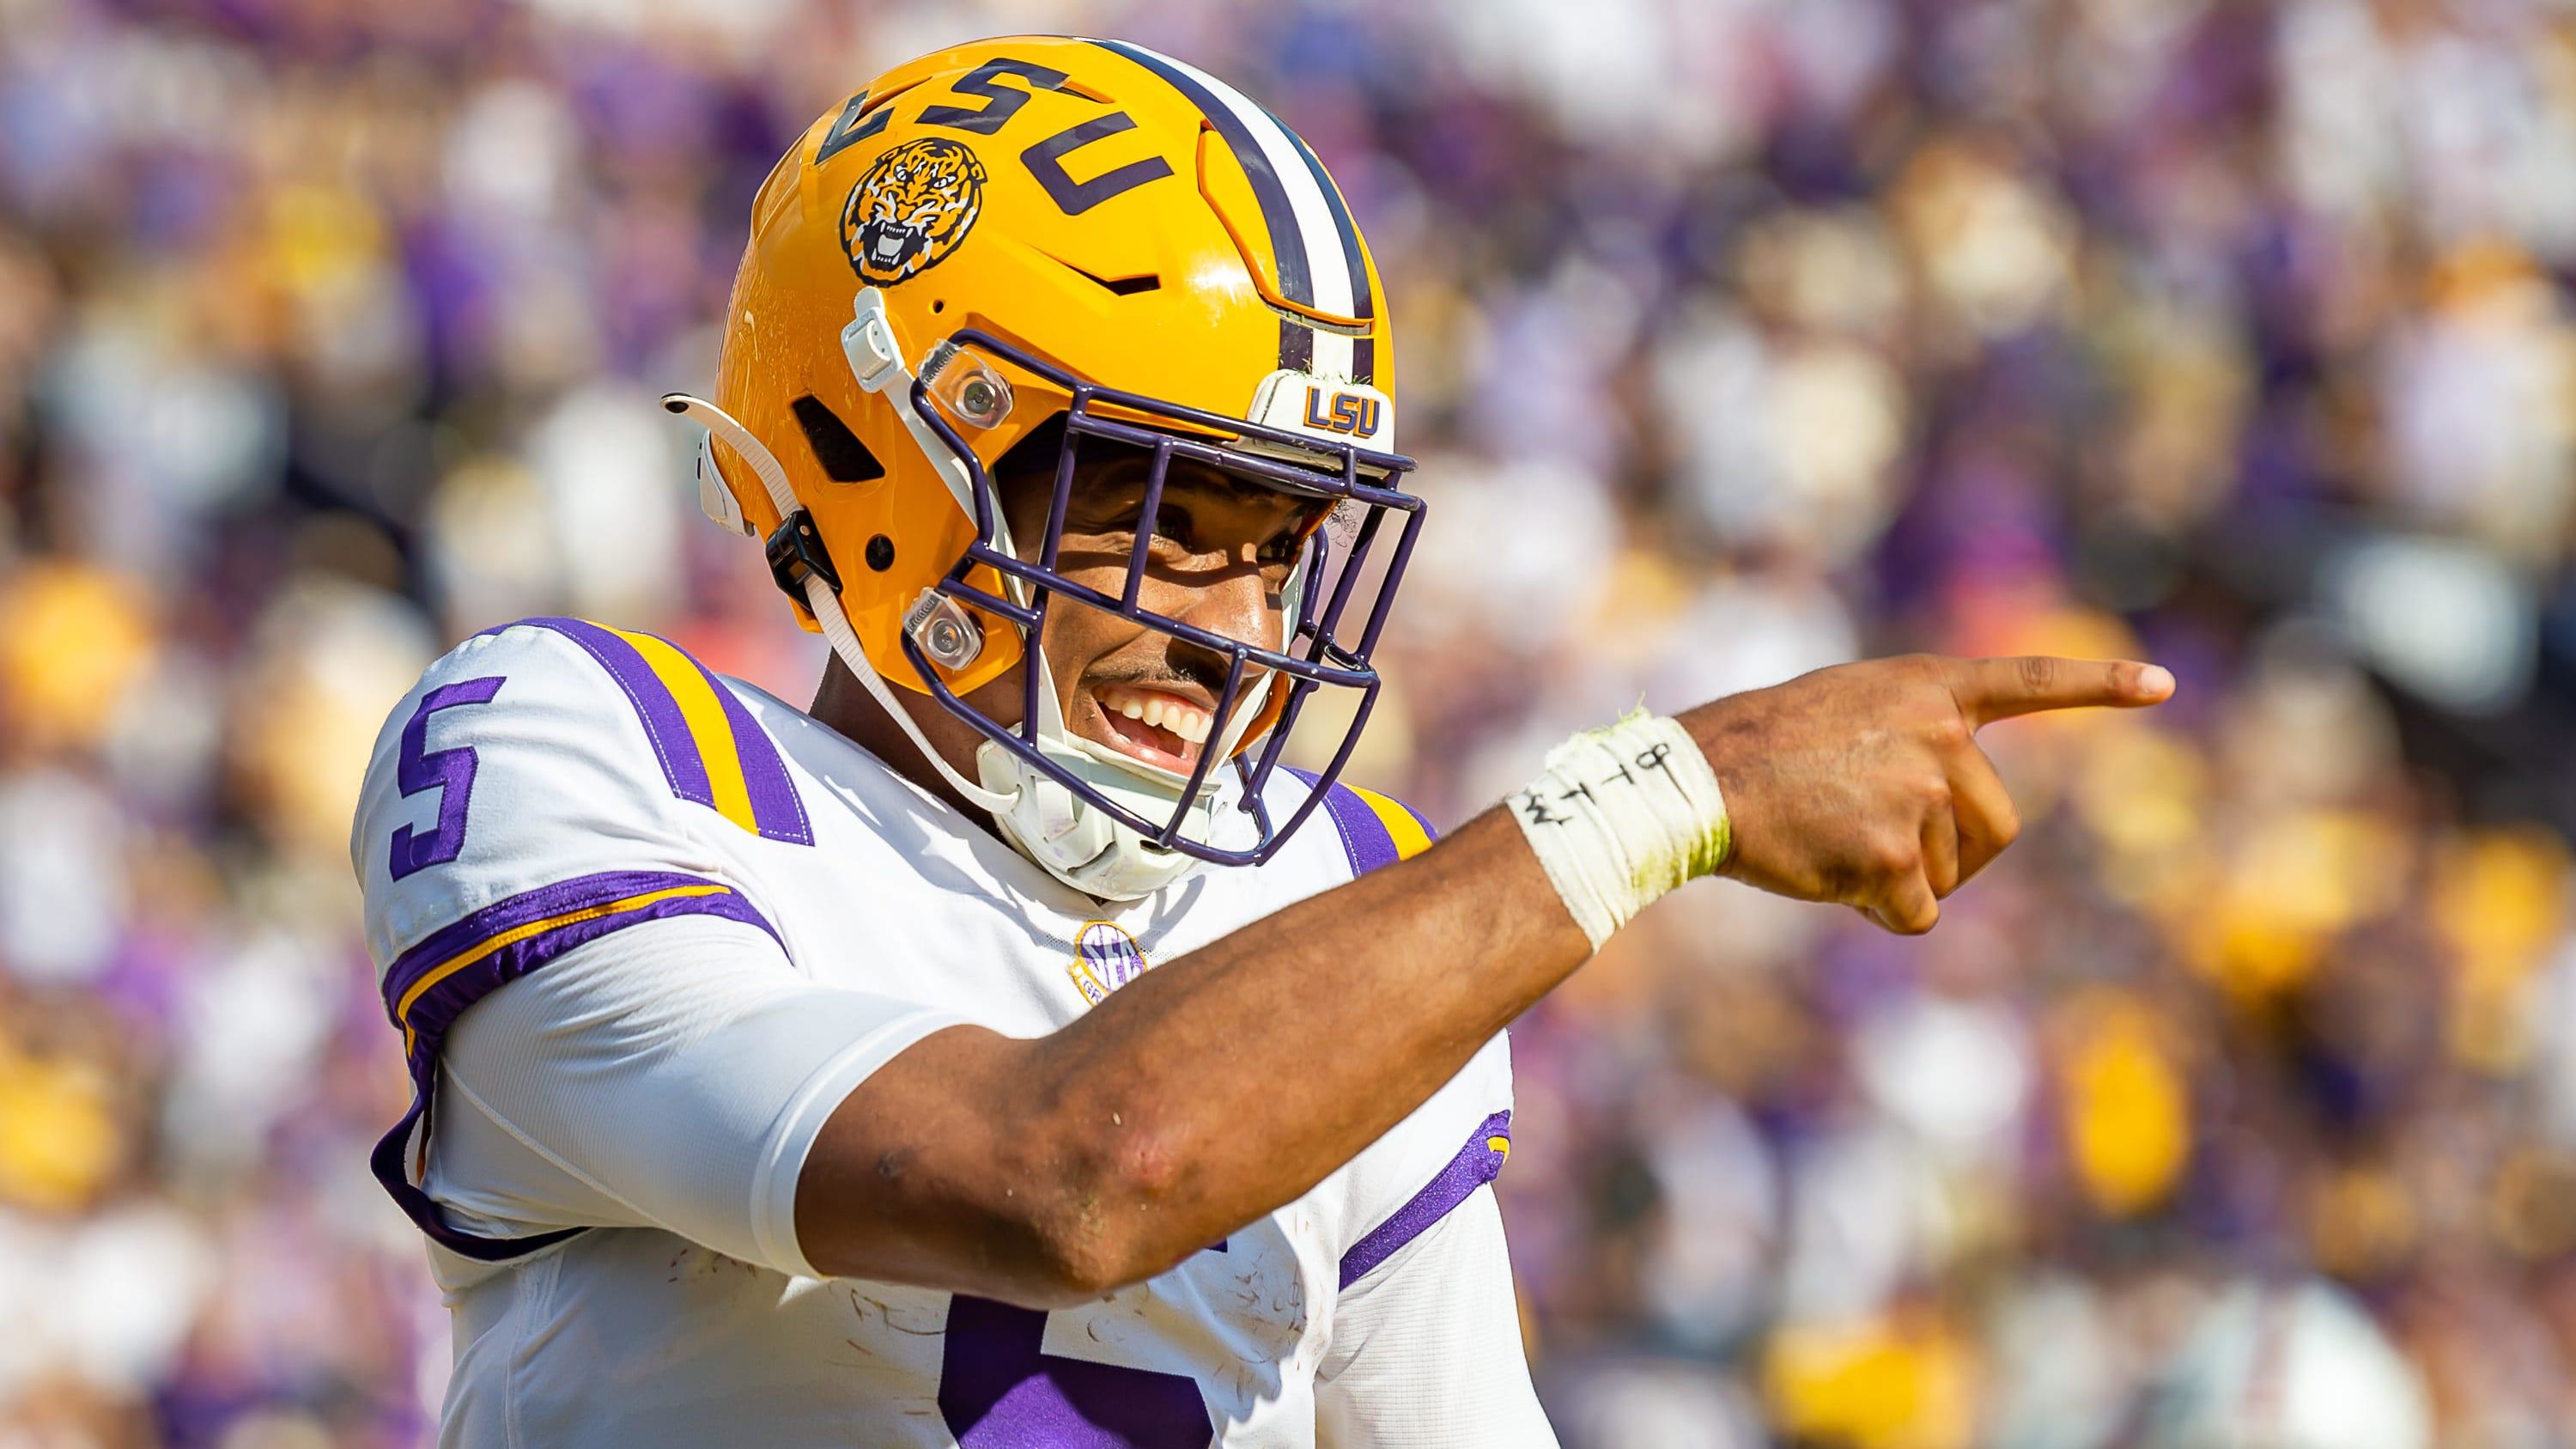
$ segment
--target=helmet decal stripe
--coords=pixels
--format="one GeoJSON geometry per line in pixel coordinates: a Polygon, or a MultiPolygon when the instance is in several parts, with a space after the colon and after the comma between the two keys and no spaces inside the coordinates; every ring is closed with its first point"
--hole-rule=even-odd
{"type": "MultiPolygon", "coordinates": [[[[1281,125],[1231,87],[1182,62],[1124,41],[1100,40],[1092,42],[1146,68],[1180,92],[1218,130],[1250,181],[1272,244],[1279,288],[1288,301],[1348,314],[1348,299],[1339,295],[1347,284],[1336,267],[1325,279],[1323,290],[1334,295],[1321,299],[1309,259],[1312,242],[1331,236],[1330,211],[1281,125]]],[[[1279,366],[1300,371],[1317,370],[1316,349],[1320,331],[1282,318],[1279,366]]]]}
{"type": "MultiPolygon", "coordinates": [[[[1228,101],[1250,109],[1247,123],[1284,179],[1308,258],[1315,296],[1312,304],[1320,310],[1342,316],[1364,316],[1350,287],[1347,266],[1336,262],[1343,252],[1333,204],[1338,200],[1300,139],[1265,109],[1229,89],[1228,101]]],[[[1340,332],[1315,328],[1310,371],[1321,376],[1344,378],[1354,376],[1354,339],[1340,332]]]]}
{"type": "MultiPolygon", "coordinates": [[[[1351,306],[1347,315],[1363,319],[1374,319],[1373,301],[1366,260],[1355,223],[1340,193],[1309,144],[1282,124],[1280,129],[1294,145],[1327,204],[1337,232],[1351,288],[1351,306]]],[[[1353,338],[1350,376],[1357,382],[1374,383],[1374,337],[1353,338]]]]}

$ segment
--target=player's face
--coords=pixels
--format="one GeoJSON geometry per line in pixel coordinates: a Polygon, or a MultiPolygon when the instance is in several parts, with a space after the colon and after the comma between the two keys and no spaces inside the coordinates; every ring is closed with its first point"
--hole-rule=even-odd
{"type": "MultiPolygon", "coordinates": [[[[1071,493],[1057,567],[1074,581],[1114,597],[1123,594],[1132,547],[1140,529],[1152,532],[1140,605],[1224,637],[1275,649],[1282,643],[1283,594],[1307,536],[1331,505],[1290,495],[1187,462],[1172,463],[1154,520],[1140,517],[1150,465],[1144,454],[1123,452],[1097,461],[1086,458],[1071,493]]],[[[1227,677],[1226,657],[1113,614],[1059,598],[1051,609],[1043,645],[1070,731],[1147,764],[1187,774],[1215,731],[1212,709],[1227,677]]],[[[1044,531],[1051,478],[1033,475],[1006,482],[1004,500],[1015,538],[1036,540],[1044,531]]],[[[1259,677],[1248,672],[1245,699],[1259,677]]]]}

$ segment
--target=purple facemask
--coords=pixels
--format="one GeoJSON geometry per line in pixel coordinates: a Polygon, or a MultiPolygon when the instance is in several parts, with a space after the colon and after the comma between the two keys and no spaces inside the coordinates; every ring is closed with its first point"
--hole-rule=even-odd
{"type": "Polygon", "coordinates": [[[1371,658],[1424,517],[1424,501],[1393,486],[1414,460],[1097,386],[977,329],[965,329],[934,350],[904,402],[964,469],[977,536],[940,582],[907,615],[901,646],[928,694],[983,737],[1155,846],[1221,865],[1259,864],[1274,855],[1326,797],[1365,728],[1381,682],[1371,658]],[[1227,661],[1207,741],[1169,815],[1151,819],[1084,780],[1040,747],[1041,689],[1053,687],[1038,664],[1050,609],[1062,596],[1195,646],[1227,661]],[[1281,649],[1226,638],[1141,606],[1139,598],[1160,500],[1174,458],[1197,462],[1243,480],[1336,505],[1333,523],[1310,534],[1292,578],[1294,625],[1281,649]],[[997,490],[987,470],[946,414],[999,421],[1009,389],[981,358],[1006,362],[1069,393],[1046,522],[1030,563],[1002,544],[997,490]],[[1086,438],[1130,447],[1150,456],[1136,536],[1120,596],[1096,591],[1058,573],[1058,558],[1080,454],[1086,438]],[[1020,626],[1025,658],[1022,721],[1016,728],[993,719],[949,689],[932,664],[970,660],[981,646],[965,604],[1020,626]],[[1312,696],[1325,687],[1360,691],[1348,725],[1306,799],[1285,822],[1273,822],[1261,796],[1312,696]],[[1253,819],[1252,843],[1232,849],[1182,834],[1221,754],[1229,757],[1242,787],[1237,807],[1253,819]],[[1264,707],[1258,670],[1289,689],[1276,723],[1250,750],[1227,749],[1240,713],[1264,707]],[[1103,414],[1103,409],[1233,435],[1229,445],[1103,414]],[[1002,598],[966,582],[980,564],[1018,585],[1002,598]],[[1399,517],[1391,547],[1379,565],[1389,514],[1399,517]],[[1374,578],[1374,596],[1359,610],[1353,601],[1374,578]]]}

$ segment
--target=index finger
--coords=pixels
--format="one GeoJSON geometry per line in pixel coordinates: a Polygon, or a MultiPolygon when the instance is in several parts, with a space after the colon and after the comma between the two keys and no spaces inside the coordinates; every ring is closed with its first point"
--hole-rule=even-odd
{"type": "Polygon", "coordinates": [[[2050,710],[2091,707],[2135,708],[2162,703],[2174,693],[2175,679],[2162,667],[2131,661],[2093,661],[2044,656],[2021,656],[1946,661],[1948,681],[1953,698],[1972,730],[2001,719],[2050,710]]]}

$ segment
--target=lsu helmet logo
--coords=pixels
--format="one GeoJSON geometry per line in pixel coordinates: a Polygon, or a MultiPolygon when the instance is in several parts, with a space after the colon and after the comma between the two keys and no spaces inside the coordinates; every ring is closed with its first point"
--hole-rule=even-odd
{"type": "Polygon", "coordinates": [[[1258,387],[1247,419],[1330,443],[1347,443],[1378,450],[1391,450],[1394,445],[1394,408],[1388,394],[1369,384],[1281,369],[1268,375],[1258,387]]]}
{"type": "Polygon", "coordinates": [[[962,143],[940,138],[920,138],[891,149],[870,166],[854,186],[845,205],[840,227],[843,246],[857,274],[871,285],[890,286],[916,275],[949,256],[963,241],[979,215],[986,170],[972,151],[962,143]]]}
{"type": "Polygon", "coordinates": [[[1365,439],[1373,437],[1378,431],[1382,400],[1372,394],[1337,390],[1330,393],[1328,406],[1324,387],[1307,385],[1303,422],[1311,429],[1349,434],[1365,439]]]}

